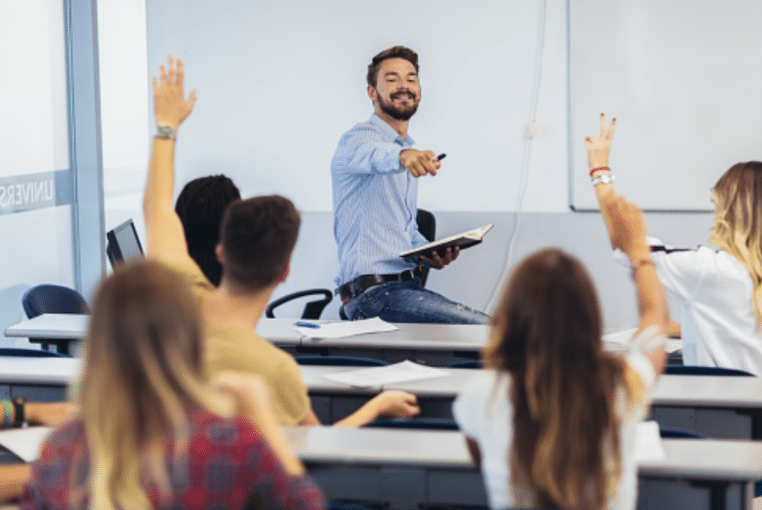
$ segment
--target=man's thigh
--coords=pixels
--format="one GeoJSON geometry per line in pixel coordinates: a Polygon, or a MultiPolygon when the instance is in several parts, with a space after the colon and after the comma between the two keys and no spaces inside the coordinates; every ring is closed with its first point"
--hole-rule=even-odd
{"type": "Polygon", "coordinates": [[[474,309],[448,299],[440,294],[403,283],[392,282],[372,287],[345,305],[345,312],[350,319],[355,320],[374,317],[379,317],[388,322],[450,323],[457,324],[480,324],[488,322],[488,316],[474,309]]]}

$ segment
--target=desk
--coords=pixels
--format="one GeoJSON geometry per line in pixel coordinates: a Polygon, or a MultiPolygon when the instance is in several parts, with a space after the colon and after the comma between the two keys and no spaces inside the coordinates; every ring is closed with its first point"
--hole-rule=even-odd
{"type": "MultiPolygon", "coordinates": [[[[480,350],[488,338],[489,326],[481,325],[405,324],[397,324],[397,331],[360,335],[338,339],[313,339],[301,336],[293,327],[293,319],[263,319],[258,322],[257,334],[294,355],[305,354],[335,354],[351,356],[372,357],[390,362],[396,362],[408,359],[436,366],[444,366],[453,362],[477,358],[480,350]]],[[[87,329],[88,315],[45,314],[9,327],[5,331],[5,335],[11,337],[44,338],[56,337],[74,340],[84,337],[87,329]]]]}
{"type": "Polygon", "coordinates": [[[82,361],[77,358],[52,357],[48,358],[24,357],[12,357],[0,356],[0,398],[14,398],[20,396],[30,401],[41,402],[51,402],[67,400],[67,386],[78,375],[82,361]]]}
{"type": "MultiPolygon", "coordinates": [[[[659,379],[654,390],[652,406],[652,417],[663,426],[692,430],[712,438],[725,439],[751,439],[762,440],[762,377],[683,376],[665,375],[659,379]]],[[[323,423],[332,423],[351,413],[374,395],[385,389],[393,389],[411,392],[418,395],[422,417],[451,418],[451,403],[474,370],[446,368],[449,376],[370,388],[356,388],[326,379],[322,376],[332,372],[356,370],[360,367],[301,366],[302,376],[309,389],[315,411],[323,423]]]]}
{"type": "MultiPolygon", "coordinates": [[[[346,429],[326,427],[285,427],[287,440],[329,498],[388,504],[391,509],[416,509],[421,505],[486,505],[486,497],[481,477],[472,464],[462,435],[458,432],[379,429],[346,429]]],[[[685,440],[663,440],[667,456],[664,460],[643,462],[639,467],[639,510],[676,509],[728,509],[751,510],[754,480],[762,478],[762,444],[739,441],[685,440]]]]}

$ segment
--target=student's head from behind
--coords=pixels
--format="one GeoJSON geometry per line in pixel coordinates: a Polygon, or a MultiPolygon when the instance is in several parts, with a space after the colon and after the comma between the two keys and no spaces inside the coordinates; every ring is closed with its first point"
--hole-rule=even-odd
{"type": "Polygon", "coordinates": [[[221,266],[215,257],[214,250],[219,241],[220,227],[224,212],[230,203],[241,198],[240,191],[231,179],[221,174],[197,178],[187,183],[179,194],[176,202],[175,209],[182,223],[190,255],[197,263],[207,277],[215,286],[219,285],[222,272],[221,266]]]}
{"type": "Polygon", "coordinates": [[[145,445],[149,439],[174,438],[180,441],[186,433],[187,409],[213,406],[208,400],[204,372],[203,330],[196,300],[192,295],[183,277],[156,261],[147,259],[121,265],[101,284],[94,297],[89,329],[85,342],[83,372],[74,392],[81,406],[91,465],[99,467],[90,471],[90,480],[81,480],[94,508],[114,508],[113,502],[121,503],[121,507],[133,507],[132,502],[147,503],[145,493],[141,488],[141,476],[147,475],[161,486],[166,475],[163,456],[160,452],[146,453],[145,445]]]}
{"type": "Polygon", "coordinates": [[[601,322],[596,291],[588,273],[580,261],[559,249],[549,248],[531,255],[521,262],[513,272],[504,292],[500,305],[493,315],[493,336],[486,353],[486,361],[494,368],[516,372],[528,370],[563,370],[568,360],[579,358],[580,363],[588,358],[597,356],[601,349],[601,322]]]}
{"type": "Polygon", "coordinates": [[[223,267],[223,281],[236,289],[249,293],[261,291],[284,280],[288,272],[291,254],[296,243],[300,225],[300,216],[293,203],[282,196],[270,195],[235,202],[228,207],[223,220],[217,253],[223,267]]]}
{"type": "Polygon", "coordinates": [[[710,242],[729,253],[745,267],[752,278],[753,288],[751,300],[758,322],[762,325],[762,162],[751,161],[735,164],[721,176],[712,190],[715,207],[715,221],[710,238],[710,242]]]}
{"type": "Polygon", "coordinates": [[[374,104],[377,113],[389,115],[393,119],[404,121],[409,120],[416,111],[421,98],[421,92],[418,74],[418,55],[412,50],[403,46],[394,46],[383,51],[374,57],[368,67],[366,78],[368,86],[368,94],[374,104]]]}
{"type": "Polygon", "coordinates": [[[749,239],[762,239],[762,162],[752,161],[735,164],[720,177],[712,190],[715,209],[716,222],[712,230],[711,240],[716,246],[733,251],[745,246],[749,239]]]}
{"type": "Polygon", "coordinates": [[[508,454],[512,485],[530,488],[531,503],[525,506],[556,508],[604,508],[612,477],[618,477],[621,461],[615,391],[622,379],[623,365],[602,350],[601,319],[597,297],[592,280],[580,261],[559,249],[548,248],[529,256],[515,269],[504,292],[501,303],[493,315],[493,334],[484,354],[486,366],[510,374],[510,395],[496,394],[494,398],[508,398],[513,406],[513,440],[508,454]],[[613,447],[604,450],[605,437],[611,438],[613,447]]]}

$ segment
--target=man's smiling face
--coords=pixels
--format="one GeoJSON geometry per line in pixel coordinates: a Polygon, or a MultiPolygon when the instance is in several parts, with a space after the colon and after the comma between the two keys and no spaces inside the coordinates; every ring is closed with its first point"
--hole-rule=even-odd
{"type": "Polygon", "coordinates": [[[375,87],[369,87],[370,97],[381,111],[394,119],[405,121],[409,120],[416,111],[421,98],[421,91],[417,73],[412,63],[402,58],[391,58],[381,62],[377,76],[375,87]]]}

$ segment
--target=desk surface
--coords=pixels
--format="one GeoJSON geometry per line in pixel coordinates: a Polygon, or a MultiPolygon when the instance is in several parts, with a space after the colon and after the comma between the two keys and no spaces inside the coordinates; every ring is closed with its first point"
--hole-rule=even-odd
{"type": "MultiPolygon", "coordinates": [[[[696,376],[664,375],[658,381],[653,394],[653,404],[686,407],[717,407],[758,409],[762,408],[762,378],[750,377],[696,376]]],[[[358,388],[325,379],[323,375],[341,371],[358,370],[358,367],[301,366],[302,376],[309,389],[314,392],[360,394],[374,394],[385,389],[392,389],[408,391],[420,396],[454,398],[468,379],[474,374],[475,370],[446,368],[447,376],[437,378],[386,385],[382,387],[358,388]]]]}
{"type": "MultiPolygon", "coordinates": [[[[676,376],[664,375],[659,380],[653,394],[653,405],[691,406],[762,409],[762,378],[745,377],[697,376],[676,376]]],[[[307,386],[312,392],[359,394],[374,394],[384,389],[398,389],[412,392],[420,396],[454,398],[465,383],[475,372],[468,369],[444,369],[449,374],[445,377],[367,388],[357,388],[325,379],[323,375],[333,372],[357,370],[357,367],[301,366],[302,375],[307,386]]],[[[59,385],[66,385],[77,376],[82,362],[77,358],[44,358],[0,357],[0,383],[25,383],[59,385]]]]}
{"type": "MultiPolygon", "coordinates": [[[[291,447],[302,460],[309,463],[418,466],[464,470],[475,470],[468,452],[462,433],[451,431],[429,431],[371,428],[351,429],[317,426],[313,427],[285,427],[284,431],[291,447]]],[[[639,476],[671,478],[684,477],[699,480],[753,481],[762,478],[762,442],[716,440],[664,439],[663,443],[666,455],[664,459],[639,462],[639,476]]]]}

